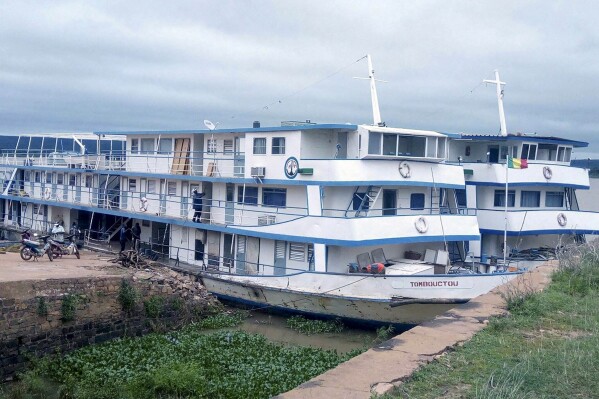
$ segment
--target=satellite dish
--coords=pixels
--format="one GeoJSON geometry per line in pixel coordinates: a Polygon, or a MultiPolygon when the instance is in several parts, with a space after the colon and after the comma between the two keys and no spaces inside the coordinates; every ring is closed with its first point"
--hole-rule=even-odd
{"type": "Polygon", "coordinates": [[[204,120],[204,125],[210,130],[214,130],[216,128],[215,123],[214,125],[211,121],[207,120],[204,120]]]}

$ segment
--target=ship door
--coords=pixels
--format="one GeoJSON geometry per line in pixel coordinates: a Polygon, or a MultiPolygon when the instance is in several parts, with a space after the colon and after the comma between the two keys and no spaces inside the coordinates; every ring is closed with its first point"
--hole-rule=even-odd
{"type": "Polygon", "coordinates": [[[244,177],[245,165],[244,142],[245,138],[243,137],[235,137],[234,144],[234,177],[244,177]]]}
{"type": "Polygon", "coordinates": [[[223,241],[224,245],[223,252],[223,267],[228,268],[225,270],[230,272],[233,265],[233,259],[234,261],[233,253],[234,249],[233,244],[233,235],[229,234],[224,234],[224,238],[223,241]]]}
{"type": "Polygon", "coordinates": [[[498,163],[499,161],[499,146],[492,145],[494,146],[488,146],[488,154],[489,152],[488,158],[488,162],[491,163],[498,163]]]}
{"type": "Polygon", "coordinates": [[[281,241],[277,240],[275,241],[274,262],[274,275],[282,275],[286,274],[286,247],[287,249],[286,241],[281,241]]]}
{"type": "Polygon", "coordinates": [[[234,193],[235,185],[230,183],[226,185],[226,193],[225,216],[225,224],[234,224],[234,193]]]}
{"type": "Polygon", "coordinates": [[[238,235],[237,234],[236,257],[236,274],[245,274],[246,270],[245,259],[246,261],[246,236],[238,235]]]}
{"type": "Polygon", "coordinates": [[[396,215],[397,201],[397,190],[391,189],[383,189],[383,215],[385,216],[396,215]]]}

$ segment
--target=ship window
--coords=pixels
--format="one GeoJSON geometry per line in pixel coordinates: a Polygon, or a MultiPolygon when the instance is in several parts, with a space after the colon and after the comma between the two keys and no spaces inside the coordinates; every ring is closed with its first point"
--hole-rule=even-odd
{"type": "Polygon", "coordinates": [[[536,144],[523,144],[522,147],[521,158],[524,159],[532,160],[536,160],[537,146],[536,144]]]}
{"type": "Polygon", "coordinates": [[[167,185],[167,195],[170,196],[176,196],[177,188],[177,183],[175,182],[168,182],[167,185]]]}
{"type": "MultiPolygon", "coordinates": [[[[494,199],[494,206],[497,207],[505,207],[505,190],[495,190],[494,199]]],[[[508,193],[508,207],[514,207],[515,205],[515,191],[513,190],[509,190],[508,193]]]]}
{"type": "Polygon", "coordinates": [[[267,206],[286,207],[286,189],[274,188],[262,188],[262,205],[267,206]]]}
{"type": "Polygon", "coordinates": [[[64,184],[64,175],[62,173],[58,173],[60,174],[57,174],[57,184],[64,184]]]}
{"type": "Polygon", "coordinates": [[[143,138],[145,139],[141,139],[141,153],[144,154],[149,154],[154,153],[154,139],[152,138],[143,138]]]}
{"type": "Polygon", "coordinates": [[[304,243],[300,243],[290,242],[289,248],[289,260],[304,262],[305,260],[306,249],[306,245],[304,243]]]}
{"type": "Polygon", "coordinates": [[[41,181],[41,179],[40,172],[35,172],[34,175],[34,179],[36,183],[40,183],[41,181]]]}
{"type": "Polygon", "coordinates": [[[243,186],[238,186],[238,198],[237,202],[241,204],[256,205],[258,204],[258,187],[245,187],[245,193],[243,186]]]}
{"type": "Polygon", "coordinates": [[[136,192],[137,190],[137,183],[136,179],[129,179],[129,191],[132,192],[136,192]]]}
{"type": "Polygon", "coordinates": [[[368,154],[376,155],[380,155],[381,151],[381,144],[382,134],[380,133],[370,132],[369,136],[368,147],[368,154]]]}
{"type": "Polygon", "coordinates": [[[224,140],[223,143],[224,148],[223,149],[224,154],[232,154],[233,152],[233,140],[224,140]]]}
{"type": "Polygon", "coordinates": [[[565,153],[564,162],[570,162],[572,149],[571,147],[567,147],[565,151],[565,153]]]}
{"type": "Polygon", "coordinates": [[[147,192],[150,193],[156,193],[156,181],[154,180],[148,180],[147,185],[147,192]]]}
{"type": "Polygon", "coordinates": [[[138,153],[139,151],[139,139],[132,139],[131,142],[131,153],[138,153]]]}
{"type": "Polygon", "coordinates": [[[25,171],[24,174],[24,181],[30,181],[30,171],[25,171]]]}
{"type": "Polygon", "coordinates": [[[70,174],[69,177],[69,185],[72,187],[76,186],[76,175],[74,174],[70,174]]]}
{"type": "Polygon", "coordinates": [[[520,206],[523,207],[540,207],[540,192],[538,191],[524,191],[524,189],[521,193],[521,197],[520,206]]]}
{"type": "Polygon", "coordinates": [[[272,139],[272,154],[278,155],[285,154],[285,138],[283,137],[275,137],[273,138],[272,139]]]}
{"type": "Polygon", "coordinates": [[[52,183],[52,173],[48,172],[47,171],[45,178],[46,183],[52,184],[50,183],[52,183]]]}
{"type": "Polygon", "coordinates": [[[423,210],[425,205],[425,195],[422,193],[412,193],[410,197],[410,209],[415,210],[423,210]]]}
{"type": "Polygon", "coordinates": [[[426,137],[406,136],[398,136],[398,155],[402,155],[416,157],[425,157],[426,137]]]}
{"type": "Polygon", "coordinates": [[[384,134],[383,137],[383,155],[389,155],[393,156],[397,155],[397,138],[398,136],[394,134],[384,134]]]}
{"type": "Polygon", "coordinates": [[[545,205],[547,207],[559,207],[559,208],[563,207],[564,193],[562,192],[546,192],[546,196],[545,205]]]}
{"type": "Polygon", "coordinates": [[[92,176],[90,175],[86,175],[85,178],[85,187],[89,188],[92,187],[92,176]]]}
{"type": "Polygon", "coordinates": [[[208,139],[207,142],[207,152],[210,153],[216,153],[217,151],[217,144],[216,139],[208,139]]]}
{"type": "Polygon", "coordinates": [[[253,145],[253,154],[262,155],[262,154],[266,154],[266,138],[254,138],[253,145]]]}
{"type": "Polygon", "coordinates": [[[172,138],[161,138],[159,142],[159,145],[158,154],[169,154],[172,152],[173,140],[172,138]]]}

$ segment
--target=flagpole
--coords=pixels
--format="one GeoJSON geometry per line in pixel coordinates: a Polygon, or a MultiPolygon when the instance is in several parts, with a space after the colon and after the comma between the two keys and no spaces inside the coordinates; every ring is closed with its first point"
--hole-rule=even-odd
{"type": "Polygon", "coordinates": [[[503,261],[504,269],[506,266],[507,242],[507,238],[508,216],[508,184],[509,154],[506,158],[505,169],[505,196],[504,219],[504,234],[503,257],[503,261]]]}

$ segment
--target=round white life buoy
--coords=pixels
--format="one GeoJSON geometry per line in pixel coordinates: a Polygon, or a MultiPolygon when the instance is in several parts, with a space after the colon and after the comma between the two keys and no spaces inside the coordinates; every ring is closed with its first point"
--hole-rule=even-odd
{"type": "Polygon", "coordinates": [[[414,222],[416,230],[420,233],[425,233],[428,229],[428,225],[427,221],[424,217],[420,217],[414,222]]]}
{"type": "Polygon", "coordinates": [[[49,188],[46,188],[44,192],[43,197],[45,200],[49,200],[51,197],[51,192],[49,188]]]}
{"type": "Polygon", "coordinates": [[[565,214],[563,213],[559,213],[557,216],[557,221],[560,226],[564,227],[567,223],[567,218],[565,214]]]}
{"type": "Polygon", "coordinates": [[[546,179],[549,180],[552,178],[552,171],[550,167],[546,166],[543,169],[543,174],[546,179]]]}
{"type": "Polygon", "coordinates": [[[400,174],[403,178],[409,178],[411,175],[411,170],[409,164],[406,162],[401,162],[399,165],[398,169],[400,174]]]}

